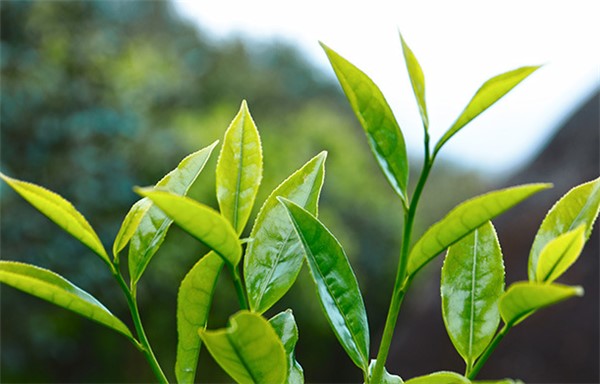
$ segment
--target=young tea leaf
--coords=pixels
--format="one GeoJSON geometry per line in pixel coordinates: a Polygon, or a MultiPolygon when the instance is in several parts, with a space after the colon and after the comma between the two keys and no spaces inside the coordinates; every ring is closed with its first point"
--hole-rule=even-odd
{"type": "Polygon", "coordinates": [[[412,87],[419,109],[425,131],[428,131],[429,123],[427,110],[425,96],[425,78],[421,67],[416,57],[405,41],[401,34],[400,36],[404,56],[412,87]]]}
{"type": "Polygon", "coordinates": [[[311,275],[316,285],[318,296],[324,312],[341,344],[355,364],[368,374],[369,338],[369,330],[365,307],[356,278],[345,254],[340,244],[324,225],[308,212],[291,201],[280,198],[280,202],[285,206],[303,247],[311,275]]]}
{"type": "Polygon", "coordinates": [[[575,229],[581,225],[585,227],[585,240],[589,238],[600,209],[600,178],[591,181],[573,188],[560,199],[550,210],[543,221],[535,237],[529,257],[528,272],[529,279],[533,282],[536,278],[536,272],[538,268],[538,260],[542,251],[547,244],[558,236],[575,229]]]}
{"type": "Polygon", "coordinates": [[[412,248],[408,262],[408,276],[412,276],[436,256],[444,250],[480,226],[534,194],[550,187],[550,184],[529,184],[495,191],[476,197],[460,204],[447,214],[443,219],[431,226],[412,248]]]}
{"type": "Polygon", "coordinates": [[[269,322],[274,329],[283,344],[287,357],[288,375],[287,384],[304,384],[304,376],[302,368],[295,358],[295,347],[298,340],[298,329],[292,311],[289,309],[278,314],[269,320],[269,322]]]}
{"type": "Polygon", "coordinates": [[[551,283],[563,274],[577,259],[581,253],[585,243],[585,226],[582,225],[576,229],[561,235],[547,243],[540,253],[536,273],[536,281],[541,282],[546,282],[551,283]]]}
{"type": "Polygon", "coordinates": [[[142,198],[133,205],[123,221],[118,233],[113,244],[113,255],[116,259],[120,251],[124,249],[134,235],[143,219],[152,205],[152,201],[146,198],[142,198]]]}
{"type": "Polygon", "coordinates": [[[288,375],[287,368],[287,358],[283,345],[276,332],[266,319],[257,314],[246,311],[240,311],[229,319],[229,328],[213,331],[200,329],[199,334],[203,342],[215,360],[236,382],[244,384],[265,383],[285,383],[288,375]]]}
{"type": "Polygon", "coordinates": [[[206,327],[208,317],[218,277],[225,262],[215,253],[211,252],[198,261],[185,277],[180,286],[177,301],[177,329],[178,333],[177,356],[175,371],[178,383],[194,383],[201,343],[198,333],[198,329],[206,327]]]}
{"type": "Polygon", "coordinates": [[[127,326],[107,309],[95,298],[59,275],[49,270],[23,263],[8,261],[0,261],[0,282],[74,312],[82,316],[97,322],[122,334],[132,341],[133,337],[127,326]]]}
{"type": "Polygon", "coordinates": [[[238,237],[230,223],[216,211],[209,207],[187,197],[178,195],[168,192],[146,188],[136,188],[136,192],[143,196],[150,198],[156,206],[162,210],[179,226],[191,235],[217,253],[226,262],[231,266],[236,266],[239,262],[241,258],[242,250],[238,237]]]}
{"type": "Polygon", "coordinates": [[[405,384],[469,384],[472,382],[465,377],[459,374],[453,372],[445,371],[441,371],[426,375],[413,378],[405,382],[405,384]]]}
{"type": "Polygon", "coordinates": [[[576,286],[574,287],[556,284],[549,284],[530,282],[519,282],[510,286],[508,290],[503,294],[499,302],[499,308],[501,316],[505,324],[516,325],[522,321],[537,310],[560,302],[574,296],[583,296],[583,288],[576,286]]]}
{"type": "Polygon", "coordinates": [[[277,197],[281,196],[293,201],[316,215],[318,206],[318,201],[324,179],[326,152],[322,152],[309,161],[300,169],[294,173],[279,185],[266,200],[259,212],[250,235],[251,241],[248,245],[244,259],[244,276],[250,307],[255,312],[263,313],[279,300],[291,287],[299,274],[304,256],[304,252],[283,206],[277,201],[277,197]]]}
{"type": "Polygon", "coordinates": [[[261,144],[259,134],[245,101],[243,101],[240,110],[226,131],[221,151],[217,162],[216,175],[217,198],[222,215],[228,219],[238,234],[242,232],[250,215],[262,177],[263,161],[261,144]]]}
{"type": "MultiPolygon", "coordinates": [[[[385,367],[384,367],[382,379],[381,384],[402,384],[404,383],[400,377],[396,375],[390,374],[385,367]]],[[[376,359],[372,359],[369,365],[369,378],[373,377],[372,376],[372,372],[374,368],[376,363],[376,359]]]]}
{"type": "Polygon", "coordinates": [[[0,173],[0,177],[12,188],[28,202],[61,228],[74,237],[93,251],[103,259],[108,265],[112,265],[109,257],[105,249],[94,230],[81,213],[76,210],[71,203],[59,195],[49,190],[37,185],[12,178],[0,173]]]}
{"type": "MultiPolygon", "coordinates": [[[[128,261],[131,281],[134,285],[142,275],[150,261],[161,245],[173,221],[161,210],[157,206],[152,206],[140,217],[134,216],[137,225],[133,234],[126,240],[130,240],[128,261]]],[[[218,141],[184,158],[175,169],[170,172],[155,185],[177,195],[186,195],[189,189],[193,184],[203,169],[218,141]]],[[[130,212],[139,210],[139,206],[134,205],[130,212]]],[[[122,229],[118,233],[124,232],[129,233],[130,228],[122,229]]],[[[118,249],[127,236],[120,240],[119,246],[113,248],[118,249]]],[[[123,222],[122,227],[132,223],[123,222]]],[[[140,203],[144,207],[147,203],[140,203]]]]}
{"type": "Polygon", "coordinates": [[[467,124],[476,117],[500,99],[522,81],[540,67],[538,66],[526,66],[501,74],[490,79],[481,86],[461,114],[454,123],[442,137],[436,146],[436,152],[454,135],[467,124]]]}
{"type": "Polygon", "coordinates": [[[366,133],[371,150],[375,156],[385,176],[396,193],[406,202],[406,192],[408,181],[408,161],[405,142],[403,135],[392,111],[379,88],[375,84],[366,74],[324,44],[321,43],[353,110],[366,133]]]}
{"type": "Polygon", "coordinates": [[[502,253],[492,222],[488,222],[449,248],[442,270],[441,279],[442,312],[445,325],[453,344],[470,368],[493,338],[501,318],[498,309],[498,301],[504,290],[504,269],[502,253]]]}

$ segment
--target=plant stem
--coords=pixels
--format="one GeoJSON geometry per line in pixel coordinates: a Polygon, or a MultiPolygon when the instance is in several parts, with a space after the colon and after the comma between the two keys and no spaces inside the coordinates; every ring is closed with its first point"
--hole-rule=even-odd
{"type": "Polygon", "coordinates": [[[232,266],[231,268],[233,277],[233,280],[236,291],[238,298],[239,304],[241,309],[249,309],[249,305],[244,291],[239,273],[237,268],[232,266]]]}
{"type": "Polygon", "coordinates": [[[117,268],[114,268],[113,274],[124,293],[125,294],[139,341],[139,348],[144,355],[159,382],[168,384],[168,380],[162,370],[153,352],[144,330],[139,312],[135,296],[135,291],[130,290],[117,268]]]}
{"type": "Polygon", "coordinates": [[[422,193],[434,161],[434,157],[429,157],[429,139],[426,134],[425,145],[425,161],[408,210],[405,214],[404,226],[399,263],[390,304],[376,361],[372,374],[371,383],[379,383],[382,379],[383,372],[391,344],[401,305],[406,292],[410,286],[411,278],[406,276],[411,239],[417,207],[422,193]]]}
{"type": "Polygon", "coordinates": [[[475,379],[477,375],[492,353],[496,348],[500,342],[512,327],[512,324],[505,324],[502,329],[498,332],[494,338],[484,351],[471,370],[466,373],[466,377],[471,380],[475,379]]]}

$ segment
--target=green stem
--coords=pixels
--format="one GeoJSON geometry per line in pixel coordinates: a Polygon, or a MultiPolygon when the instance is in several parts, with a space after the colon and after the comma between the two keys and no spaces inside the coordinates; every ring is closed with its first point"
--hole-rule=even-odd
{"type": "Polygon", "coordinates": [[[154,354],[143,327],[140,315],[135,296],[135,291],[130,290],[116,266],[114,267],[113,274],[124,293],[125,294],[139,341],[138,347],[144,355],[150,365],[152,370],[159,382],[168,384],[168,380],[162,370],[154,354]]]}
{"type": "Polygon", "coordinates": [[[231,266],[232,274],[233,276],[233,280],[240,307],[242,309],[249,309],[249,306],[244,290],[238,270],[236,267],[231,266]]]}
{"type": "Polygon", "coordinates": [[[426,134],[425,145],[425,160],[423,168],[407,212],[405,213],[404,228],[399,263],[390,304],[376,361],[372,374],[371,383],[377,383],[381,382],[385,365],[389,352],[401,305],[412,278],[406,277],[411,238],[416,212],[421,195],[434,162],[434,157],[429,157],[429,138],[426,134]]]}
{"type": "Polygon", "coordinates": [[[481,369],[500,342],[512,327],[512,324],[505,324],[502,329],[498,332],[494,338],[484,351],[471,370],[467,372],[466,377],[471,380],[475,379],[481,369]]]}

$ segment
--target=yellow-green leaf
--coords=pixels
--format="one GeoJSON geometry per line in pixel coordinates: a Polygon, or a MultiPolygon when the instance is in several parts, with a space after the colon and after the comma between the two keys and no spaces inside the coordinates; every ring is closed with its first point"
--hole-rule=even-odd
{"type": "Polygon", "coordinates": [[[512,325],[516,325],[522,321],[537,310],[557,303],[567,299],[571,297],[583,295],[583,288],[578,286],[573,287],[557,284],[550,284],[531,282],[518,282],[510,286],[508,290],[504,293],[499,302],[499,310],[504,323],[512,325]]]}
{"type": "Polygon", "coordinates": [[[295,360],[295,347],[299,337],[298,333],[298,329],[291,309],[289,309],[276,315],[269,320],[269,322],[279,337],[284,347],[287,356],[288,376],[286,384],[304,384],[304,379],[303,370],[299,363],[295,360]]]}
{"type": "Polygon", "coordinates": [[[198,329],[206,327],[209,313],[212,302],[217,281],[224,262],[216,253],[210,252],[198,261],[185,277],[180,286],[177,301],[177,329],[178,333],[177,356],[175,370],[178,383],[194,383],[201,343],[198,333],[198,329]]]}
{"type": "Polygon", "coordinates": [[[107,264],[112,265],[108,255],[104,247],[93,229],[81,213],[76,210],[71,203],[59,195],[45,188],[28,182],[22,181],[12,178],[0,173],[0,177],[19,194],[34,207],[68,233],[88,247],[103,259],[107,264]]]}
{"type": "Polygon", "coordinates": [[[536,281],[541,282],[552,282],[562,275],[577,259],[581,253],[585,243],[585,226],[583,225],[574,230],[561,235],[547,243],[540,253],[537,266],[536,275],[536,281]]]}
{"type": "Polygon", "coordinates": [[[453,244],[458,241],[478,227],[536,193],[548,188],[551,184],[529,184],[495,191],[476,197],[460,204],[447,214],[443,219],[431,226],[413,247],[410,253],[407,272],[411,277],[436,256],[453,244]]]}
{"type": "Polygon", "coordinates": [[[425,94],[425,78],[421,67],[416,57],[413,52],[406,43],[402,35],[400,35],[405,61],[412,87],[419,109],[424,128],[428,132],[429,123],[426,103],[425,94]]]}
{"type": "Polygon", "coordinates": [[[243,101],[240,110],[230,125],[226,132],[216,168],[216,180],[217,198],[222,215],[230,221],[238,234],[242,232],[250,215],[262,177],[263,161],[261,144],[259,134],[245,101],[243,101]]]}
{"type": "Polygon", "coordinates": [[[538,66],[527,66],[512,70],[494,77],[485,82],[478,90],[462,113],[448,130],[442,137],[436,146],[436,152],[455,134],[467,124],[476,117],[500,99],[522,81],[540,67],[538,66]]]}
{"type": "Polygon", "coordinates": [[[0,261],[0,282],[74,312],[82,316],[97,322],[122,334],[128,338],[134,339],[127,326],[107,309],[95,298],[59,275],[49,270],[23,263],[8,261],[0,261]]]}
{"type": "Polygon", "coordinates": [[[402,200],[406,201],[406,190],[408,182],[408,161],[405,142],[403,135],[392,111],[379,88],[366,74],[327,46],[321,43],[326,54],[357,118],[361,124],[367,136],[369,145],[378,163],[389,183],[402,200]]]}
{"type": "Polygon", "coordinates": [[[258,314],[246,311],[241,311],[230,318],[228,328],[212,331],[200,329],[199,335],[214,359],[237,383],[245,384],[266,383],[285,383],[288,375],[287,368],[287,359],[282,342],[273,328],[268,321],[258,314]]]}
{"type": "Polygon", "coordinates": [[[242,250],[237,234],[229,222],[215,210],[194,200],[187,197],[174,194],[169,192],[147,188],[136,188],[136,192],[152,200],[154,204],[162,210],[179,226],[191,235],[217,253],[226,262],[231,266],[236,266],[239,262],[241,258],[242,250]]]}
{"type": "Polygon", "coordinates": [[[528,276],[531,281],[535,281],[538,262],[541,252],[548,243],[557,237],[565,233],[573,230],[582,225],[585,227],[585,240],[589,238],[595,221],[600,211],[600,178],[594,180],[580,185],[573,188],[562,197],[550,210],[544,219],[536,235],[530,252],[528,268],[528,276]]]}
{"type": "Polygon", "coordinates": [[[463,376],[459,374],[454,372],[445,371],[441,371],[430,374],[413,378],[409,380],[405,381],[405,384],[471,384],[470,380],[463,376]]]}

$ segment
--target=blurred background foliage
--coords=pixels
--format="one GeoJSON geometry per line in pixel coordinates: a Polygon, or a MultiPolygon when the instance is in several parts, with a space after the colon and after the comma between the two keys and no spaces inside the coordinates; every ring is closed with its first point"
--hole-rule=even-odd
{"type": "MultiPolygon", "coordinates": [[[[44,185],[68,199],[85,215],[106,245],[110,247],[123,217],[136,199],[132,186],[153,184],[188,154],[220,138],[245,98],[262,135],[265,164],[264,178],[254,213],[277,184],[322,149],[329,152],[320,216],[344,245],[358,276],[370,317],[372,340],[378,340],[385,318],[389,292],[395,272],[401,225],[401,207],[370,154],[364,135],[333,78],[310,65],[294,47],[281,42],[250,42],[235,38],[215,40],[179,17],[168,2],[114,1],[0,1],[1,25],[1,170],[11,176],[44,185]]],[[[148,382],[154,379],[141,355],[125,339],[89,321],[9,288],[2,287],[0,382],[148,382]]],[[[120,291],[100,260],[55,226],[3,185],[1,195],[1,258],[24,261],[55,270],[95,296],[129,324],[127,308],[120,291]]],[[[176,295],[180,280],[206,249],[174,226],[141,282],[138,296],[146,329],[168,377],[173,377],[176,336],[175,319],[176,295]]],[[[309,382],[346,382],[360,380],[359,370],[331,368],[351,366],[320,311],[308,274],[304,270],[294,288],[268,315],[291,306],[298,321],[301,336],[297,354],[309,382]]],[[[418,233],[460,201],[490,188],[483,176],[440,163],[423,201],[418,233]]],[[[224,327],[228,315],[238,309],[226,275],[221,278],[209,326],[224,327]]],[[[214,207],[214,156],[190,193],[196,198],[214,207]]],[[[209,383],[229,380],[203,349],[198,378],[209,383]]]]}

